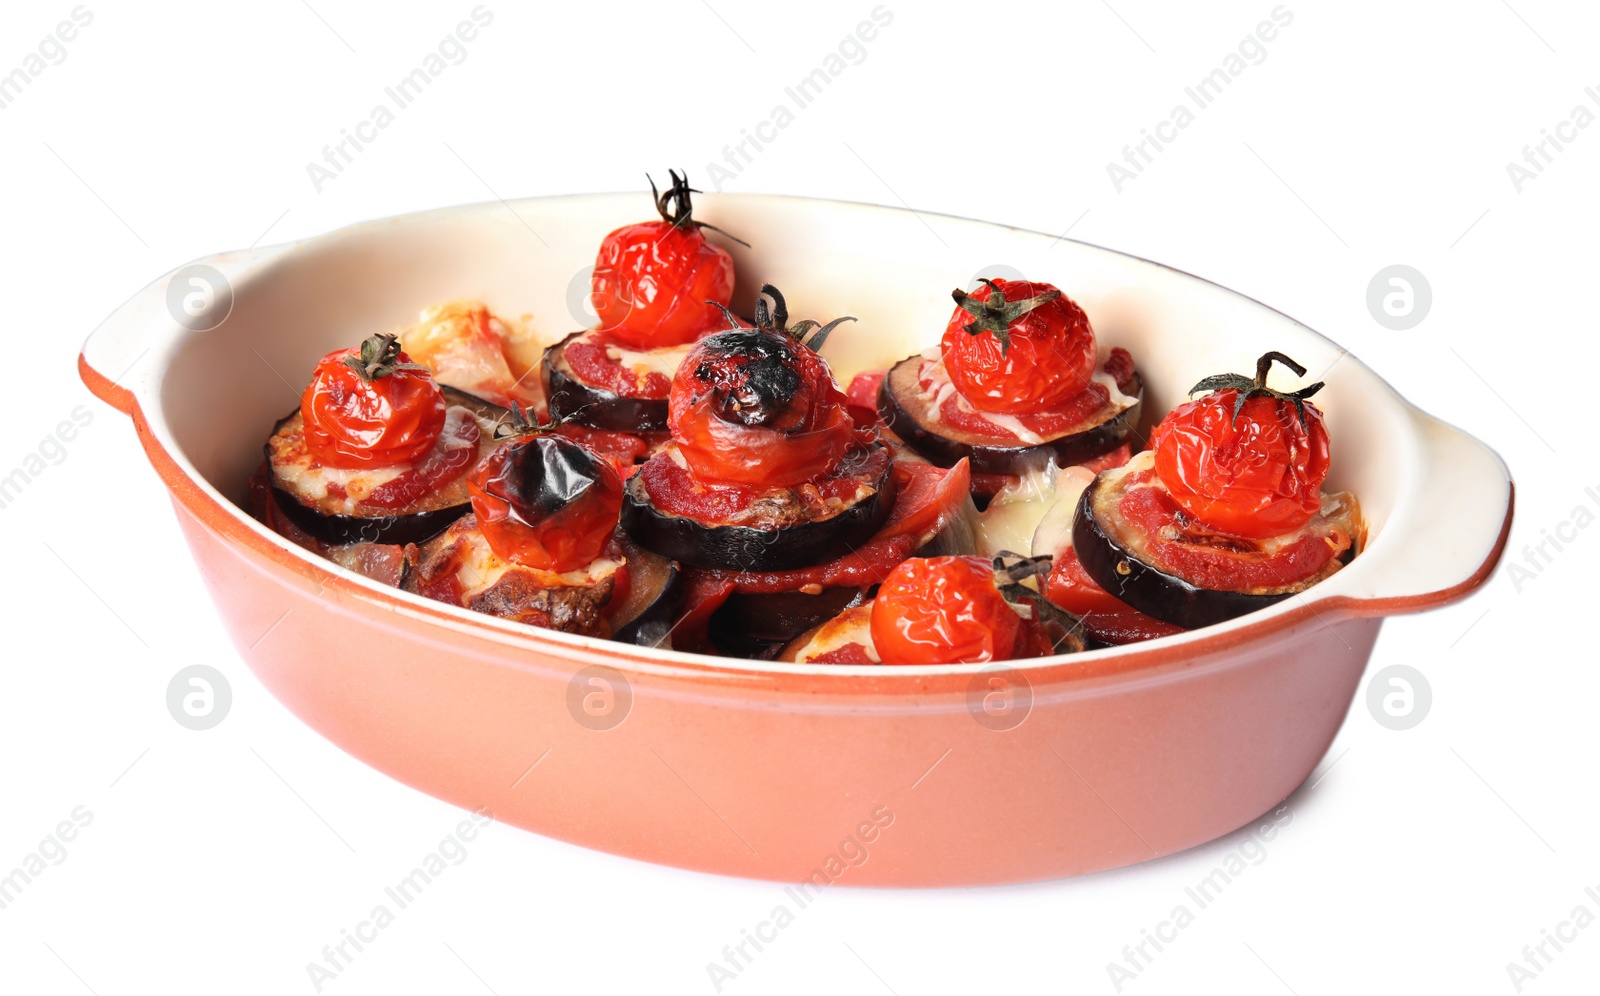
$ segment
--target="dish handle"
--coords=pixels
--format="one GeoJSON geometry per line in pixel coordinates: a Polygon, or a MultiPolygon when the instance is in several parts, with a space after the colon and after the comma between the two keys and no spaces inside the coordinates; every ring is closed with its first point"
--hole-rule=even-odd
{"type": "Polygon", "coordinates": [[[78,357],[79,374],[91,393],[128,416],[135,413],[137,388],[148,381],[148,371],[163,369],[162,358],[187,335],[209,331],[227,320],[241,276],[264,260],[282,253],[285,245],[221,253],[184,264],[154,280],[113,311],[88,337],[78,357]]]}
{"type": "Polygon", "coordinates": [[[1361,580],[1349,593],[1361,615],[1385,615],[1423,611],[1463,599],[1487,581],[1500,561],[1512,524],[1515,490],[1508,468],[1495,451],[1471,435],[1422,412],[1413,410],[1419,446],[1408,495],[1384,524],[1362,566],[1361,580]]]}

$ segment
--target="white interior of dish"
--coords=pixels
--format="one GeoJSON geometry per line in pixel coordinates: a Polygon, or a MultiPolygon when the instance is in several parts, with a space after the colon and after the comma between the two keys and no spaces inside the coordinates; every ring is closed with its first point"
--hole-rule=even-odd
{"type": "MultiPolygon", "coordinates": [[[[897,209],[761,195],[722,195],[699,198],[695,216],[750,241],[748,249],[724,240],[739,266],[735,310],[748,315],[759,284],[770,281],[784,291],[793,318],[858,317],[835,332],[823,350],[843,384],[859,370],[883,367],[937,342],[952,311],[951,288],[971,286],[976,275],[1019,273],[1056,284],[1087,310],[1101,343],[1129,348],[1145,378],[1147,427],[1204,375],[1225,371],[1250,372],[1261,353],[1279,349],[1307,366],[1311,378],[1328,380],[1315,402],[1326,412],[1333,443],[1332,488],[1357,492],[1369,525],[1369,551],[1384,545],[1384,526],[1414,480],[1420,441],[1414,411],[1366,366],[1320,335],[1262,304],[1184,273],[1098,247],[985,223],[940,217],[936,236],[920,215],[897,209]]],[[[637,193],[547,198],[446,209],[365,224],[264,253],[233,273],[235,301],[227,321],[211,331],[173,333],[130,380],[156,436],[224,498],[237,503],[272,423],[293,408],[318,356],[371,334],[413,322],[422,307],[452,298],[482,298],[498,313],[526,319],[543,341],[553,342],[577,328],[568,300],[579,300],[598,242],[608,230],[649,216],[648,197],[637,193]]],[[[1321,587],[1359,596],[1376,592],[1360,560],[1321,587]]],[[[586,645],[588,639],[540,631],[541,637],[586,645]]],[[[515,625],[472,615],[473,620],[527,633],[515,625]]],[[[764,669],[773,664],[724,662],[764,669]]]]}

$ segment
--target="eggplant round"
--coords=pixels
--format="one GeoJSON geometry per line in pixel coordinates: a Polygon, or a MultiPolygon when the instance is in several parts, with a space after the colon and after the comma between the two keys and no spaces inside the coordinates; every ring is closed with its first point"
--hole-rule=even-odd
{"type": "Polygon", "coordinates": [[[391,587],[401,587],[405,583],[408,564],[405,555],[405,546],[401,544],[357,543],[331,547],[326,553],[327,558],[342,567],[366,578],[391,587]]]}
{"type": "MultiPolygon", "coordinates": [[[[268,488],[278,512],[302,531],[319,541],[334,545],[357,543],[405,544],[422,542],[435,536],[472,510],[462,476],[448,486],[449,495],[430,496],[401,514],[364,516],[327,512],[305,503],[279,485],[273,469],[273,448],[270,440],[264,447],[268,488]]],[[[446,388],[447,405],[467,409],[480,419],[479,459],[492,444],[488,429],[481,424],[487,410],[496,409],[509,415],[508,411],[473,395],[446,388]]],[[[302,417],[297,409],[275,423],[272,434],[273,438],[302,417]]]]}
{"type": "Polygon", "coordinates": [[[482,420],[498,425],[510,423],[512,416],[510,409],[471,393],[448,385],[439,384],[447,406],[467,408],[482,420]]]}
{"type": "Polygon", "coordinates": [[[617,558],[604,555],[552,582],[550,573],[502,561],[494,551],[474,515],[467,515],[427,542],[405,547],[406,567],[401,579],[402,590],[458,607],[528,625],[601,638],[612,635],[611,614],[607,612],[621,565],[617,558]]]}
{"type": "Polygon", "coordinates": [[[628,432],[663,432],[667,431],[668,399],[637,398],[620,395],[610,390],[590,385],[581,380],[566,361],[565,350],[569,343],[587,332],[580,331],[547,348],[542,356],[541,371],[550,414],[553,419],[571,418],[581,424],[604,430],[628,432]]]}
{"type": "Polygon", "coordinates": [[[1133,373],[1135,403],[1096,423],[1084,425],[1039,444],[1002,445],[991,439],[934,423],[917,381],[923,358],[919,353],[896,364],[883,379],[878,398],[878,413],[893,432],[919,453],[941,467],[950,467],[963,458],[968,459],[973,473],[1017,475],[1052,464],[1064,467],[1089,461],[1121,446],[1137,427],[1142,409],[1142,377],[1133,373]]]}
{"type": "Polygon", "coordinates": [[[1102,497],[1121,475],[1102,472],[1082,494],[1073,526],[1073,547],[1085,571],[1099,586],[1140,612],[1190,630],[1223,622],[1277,603],[1303,591],[1337,571],[1354,557],[1355,544],[1315,575],[1296,584],[1259,593],[1206,589],[1161,569],[1140,558],[1119,539],[1102,506],[1102,497]]]}
{"type": "Polygon", "coordinates": [[[868,588],[833,586],[814,594],[797,591],[770,593],[733,592],[712,617],[713,639],[720,644],[748,642],[755,645],[786,644],[801,634],[818,626],[847,609],[867,601],[868,588]]]}
{"type": "MultiPolygon", "coordinates": [[[[825,519],[807,519],[792,525],[764,528],[740,524],[710,523],[660,510],[652,502],[644,483],[644,471],[632,475],[625,488],[620,524],[636,542],[666,557],[696,566],[748,572],[788,571],[830,561],[868,540],[883,525],[894,505],[895,489],[891,460],[882,460],[882,472],[872,480],[873,493],[825,519]]],[[[872,443],[871,448],[882,449],[883,443],[872,443]]]]}
{"type": "Polygon", "coordinates": [[[325,514],[303,504],[287,492],[273,484],[270,489],[279,511],[297,527],[317,539],[330,544],[375,543],[403,545],[422,542],[435,536],[472,509],[469,502],[432,510],[392,516],[371,517],[325,514]]]}
{"type": "Polygon", "coordinates": [[[664,558],[629,541],[624,532],[623,539],[628,585],[627,593],[622,603],[614,607],[612,622],[614,628],[613,639],[621,642],[653,647],[661,646],[670,647],[669,636],[679,617],[685,591],[682,570],[677,562],[664,558]]]}

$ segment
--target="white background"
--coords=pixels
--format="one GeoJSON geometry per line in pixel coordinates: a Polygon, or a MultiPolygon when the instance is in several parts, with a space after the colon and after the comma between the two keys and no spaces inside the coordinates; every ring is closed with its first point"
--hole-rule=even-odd
{"type": "MultiPolygon", "coordinates": [[[[0,517],[4,643],[0,714],[0,874],[21,862],[78,805],[94,820],[0,915],[0,991],[68,994],[313,992],[305,970],[457,823],[460,813],[373,772],[330,746],[263,692],[225,639],[127,420],[87,395],[73,369],[81,339],[122,300],[173,265],[218,250],[313,235],[362,218],[499,197],[641,188],[645,172],[685,166],[696,179],[870,14],[874,0],[775,5],[727,0],[521,6],[490,0],[494,21],[422,97],[319,194],[305,168],[426,56],[474,4],[284,3],[89,4],[94,22],[0,114],[6,360],[1,475],[20,465],[78,404],[94,420],[0,517]],[[232,713],[208,733],[181,729],[163,703],[173,673],[197,662],[220,668],[234,688],[232,713]]],[[[1349,347],[1423,408],[1476,433],[1506,456],[1519,488],[1508,562],[1594,499],[1595,243],[1600,127],[1587,128],[1519,193],[1505,168],[1600,87],[1600,25],[1592,5],[1523,0],[1431,4],[1289,1],[1293,25],[1121,193],[1105,170],[1270,14],[1272,0],[1162,6],[1148,0],[940,5],[888,0],[894,22],[725,189],[833,196],[1001,221],[1126,250],[1198,273],[1276,306],[1349,347]],[[1393,262],[1417,267],[1432,284],[1432,311],[1411,331],[1386,331],[1366,309],[1368,280],[1393,262]]],[[[1372,665],[1414,664],[1432,685],[1432,712],[1408,732],[1383,729],[1359,698],[1319,773],[1290,799],[1294,822],[1124,993],[1516,992],[1505,966],[1600,890],[1593,766],[1597,704],[1594,576],[1600,529],[1586,529],[1530,581],[1499,572],[1476,599],[1385,626],[1372,665]]],[[[632,863],[495,825],[324,992],[714,992],[704,967],[782,900],[781,887],[632,863]]],[[[724,992],[1115,992],[1106,968],[1246,838],[1236,835],[1177,856],[1094,877],[1017,887],[932,893],[830,889],[724,992]]],[[[21,65],[73,3],[31,0],[0,12],[0,74],[21,65]]],[[[1587,927],[1524,992],[1591,992],[1600,972],[1600,926],[1587,927]]]]}

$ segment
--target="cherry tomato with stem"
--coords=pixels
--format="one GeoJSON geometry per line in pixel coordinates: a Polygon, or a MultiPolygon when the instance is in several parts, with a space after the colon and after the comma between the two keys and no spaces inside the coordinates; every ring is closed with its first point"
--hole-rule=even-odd
{"type": "Polygon", "coordinates": [[[1320,382],[1287,394],[1267,387],[1267,374],[1275,361],[1304,376],[1305,368],[1280,352],[1269,352],[1260,358],[1254,379],[1240,374],[1222,374],[1200,380],[1190,392],[1210,391],[1204,397],[1175,407],[1156,428],[1151,437],[1157,475],[1183,511],[1203,525],[1222,533],[1255,539],[1285,535],[1305,524],[1320,511],[1322,486],[1330,467],[1329,438],[1321,411],[1306,401],[1324,385],[1320,382]]]}
{"type": "Polygon", "coordinates": [[[445,426],[447,406],[442,392],[427,369],[410,361],[393,335],[375,335],[354,349],[335,350],[322,358],[300,400],[306,445],[315,459],[324,466],[347,469],[408,464],[418,461],[433,449],[445,426]]]}
{"type": "Polygon", "coordinates": [[[663,193],[650,184],[661,219],[627,226],[610,232],[601,243],[591,280],[591,301],[599,319],[599,327],[631,347],[641,349],[685,344],[720,325],[719,305],[728,305],[734,286],[734,265],[730,253],[706,239],[706,230],[721,230],[692,218],[691,189],[685,176],[671,170],[672,186],[663,193]]]}
{"type": "Polygon", "coordinates": [[[1096,338],[1085,311],[1049,283],[987,278],[971,295],[958,290],[952,292],[957,305],[941,340],[941,355],[949,377],[959,393],[978,411],[1003,414],[1041,414],[1067,405],[1090,385],[1098,362],[1096,338]]]}

